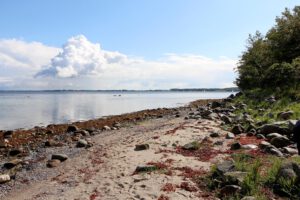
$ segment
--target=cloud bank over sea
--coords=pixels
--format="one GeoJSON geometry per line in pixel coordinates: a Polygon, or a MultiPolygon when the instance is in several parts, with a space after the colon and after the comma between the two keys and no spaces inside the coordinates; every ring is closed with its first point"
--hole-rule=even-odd
{"type": "Polygon", "coordinates": [[[4,39],[0,40],[0,89],[158,89],[181,88],[214,87],[229,87],[234,85],[233,82],[235,78],[234,68],[238,60],[225,57],[214,59],[200,55],[192,54],[176,54],[168,53],[155,60],[149,60],[142,58],[124,54],[117,51],[111,51],[103,49],[99,43],[90,42],[83,34],[69,38],[61,48],[48,46],[38,42],[28,42],[17,39],[4,39]]]}

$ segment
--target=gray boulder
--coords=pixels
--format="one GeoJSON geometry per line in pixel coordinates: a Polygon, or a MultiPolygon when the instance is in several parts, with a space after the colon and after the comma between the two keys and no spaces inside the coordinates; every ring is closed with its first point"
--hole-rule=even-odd
{"type": "Polygon", "coordinates": [[[279,148],[287,146],[292,143],[290,141],[287,137],[282,136],[280,137],[275,137],[271,139],[270,143],[276,147],[279,148]]]}
{"type": "Polygon", "coordinates": [[[225,160],[227,161],[224,161],[216,165],[216,172],[221,175],[222,175],[228,172],[234,171],[235,167],[234,162],[230,160],[225,160]]]}

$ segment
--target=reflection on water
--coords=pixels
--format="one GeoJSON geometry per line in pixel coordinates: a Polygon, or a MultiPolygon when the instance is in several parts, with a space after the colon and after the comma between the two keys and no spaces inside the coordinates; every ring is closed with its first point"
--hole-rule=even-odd
{"type": "Polygon", "coordinates": [[[119,93],[113,92],[0,92],[0,129],[28,128],[39,125],[46,125],[52,123],[61,123],[98,118],[104,116],[121,114],[146,109],[165,107],[173,107],[183,105],[189,102],[197,99],[218,98],[228,97],[231,94],[227,92],[123,92],[119,93]]]}

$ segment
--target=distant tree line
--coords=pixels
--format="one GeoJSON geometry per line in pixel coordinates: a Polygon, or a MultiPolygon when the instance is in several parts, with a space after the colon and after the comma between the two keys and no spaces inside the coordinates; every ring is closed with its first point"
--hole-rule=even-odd
{"type": "Polygon", "coordinates": [[[239,61],[237,69],[238,77],[236,81],[237,86],[243,91],[259,89],[262,90],[275,91],[279,92],[292,91],[299,94],[300,82],[300,6],[297,6],[292,10],[285,9],[281,16],[276,18],[276,24],[264,36],[258,31],[253,35],[249,35],[248,44],[239,61]]]}

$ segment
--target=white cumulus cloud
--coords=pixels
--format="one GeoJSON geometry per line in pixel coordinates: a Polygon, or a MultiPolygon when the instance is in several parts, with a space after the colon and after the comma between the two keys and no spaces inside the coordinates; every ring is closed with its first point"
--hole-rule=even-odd
{"type": "Polygon", "coordinates": [[[234,68],[237,61],[226,57],[221,57],[217,59],[209,58],[205,56],[193,54],[165,54],[161,58],[154,60],[149,60],[134,57],[115,51],[108,51],[101,48],[100,44],[91,42],[83,35],[72,37],[60,48],[50,47],[38,42],[27,42],[15,39],[7,40],[0,40],[0,75],[5,78],[0,79],[0,88],[4,86],[14,89],[158,89],[181,88],[216,87],[232,86],[235,78],[234,68]]]}

